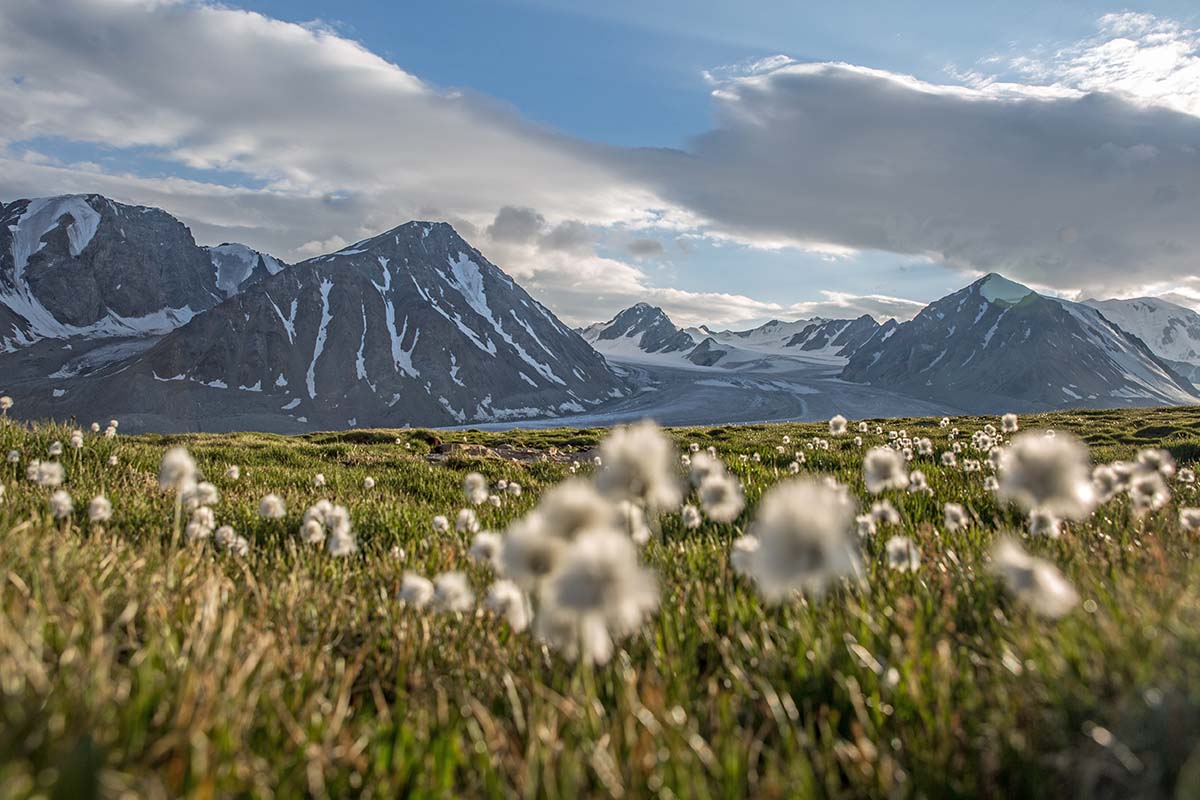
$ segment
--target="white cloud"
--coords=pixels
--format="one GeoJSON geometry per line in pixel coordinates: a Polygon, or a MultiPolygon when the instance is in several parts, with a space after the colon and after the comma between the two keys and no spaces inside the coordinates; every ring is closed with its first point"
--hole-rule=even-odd
{"type": "Polygon", "coordinates": [[[522,120],[512,109],[469,92],[440,90],[327,28],[284,23],[255,13],[195,2],[146,0],[7,0],[0,14],[0,128],[0,143],[55,136],[120,148],[139,147],[193,169],[232,171],[271,193],[293,200],[306,197],[308,211],[282,223],[312,239],[346,234],[347,218],[366,229],[383,230],[430,208],[482,224],[504,205],[537,207],[554,221],[568,217],[596,224],[642,219],[658,200],[603,162],[604,148],[564,137],[522,120]],[[349,210],[343,215],[327,213],[333,200],[349,210]]]}
{"type": "Polygon", "coordinates": [[[997,270],[1026,281],[1056,286],[1090,285],[1097,291],[1193,272],[1200,239],[1194,208],[1200,199],[1200,120],[1173,110],[1065,86],[1038,86],[999,82],[971,86],[930,84],[910,77],[850,65],[775,62],[748,75],[722,80],[714,95],[716,127],[696,139],[687,153],[638,152],[633,169],[673,204],[689,208],[705,220],[708,232],[748,241],[830,242],[840,247],[927,256],[968,272],[997,270]]]}
{"type": "Polygon", "coordinates": [[[1105,15],[1098,21],[1098,35],[1047,54],[1034,53],[1010,58],[1008,63],[1015,73],[1024,79],[1051,86],[1067,87],[1088,92],[1099,91],[1116,93],[1138,102],[1162,106],[1200,117],[1200,30],[1188,28],[1175,21],[1144,13],[1120,12],[1105,15]]]}
{"type": "MultiPolygon", "coordinates": [[[[413,219],[445,219],[572,322],[590,321],[635,300],[652,300],[683,321],[721,323],[788,315],[910,314],[913,303],[889,296],[902,288],[886,286],[867,298],[835,294],[805,305],[661,287],[638,264],[599,255],[596,246],[658,258],[644,238],[676,240],[685,276],[691,237],[762,249],[801,248],[837,261],[867,250],[924,256],[970,273],[995,269],[1036,285],[1114,293],[1149,284],[1190,285],[1200,244],[1200,122],[1196,31],[1136,14],[1105,17],[1097,38],[1010,66],[1011,75],[972,74],[957,84],[938,84],[849,64],[801,63],[780,56],[710,73],[716,124],[681,150],[627,150],[583,142],[526,122],[515,110],[473,93],[434,87],[325,26],[283,23],[251,12],[186,0],[6,0],[0,8],[0,182],[6,198],[70,191],[98,191],[126,201],[162,206],[187,221],[202,242],[240,240],[293,261],[413,219]],[[105,163],[56,163],[31,143],[43,137],[92,143],[137,162],[141,154],[184,165],[211,180],[136,175],[105,163]]],[[[813,273],[817,285],[839,268],[813,273]]]]}

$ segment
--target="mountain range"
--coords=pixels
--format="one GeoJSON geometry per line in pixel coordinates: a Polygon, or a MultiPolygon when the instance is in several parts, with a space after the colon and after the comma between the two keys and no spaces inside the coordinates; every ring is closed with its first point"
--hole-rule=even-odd
{"type": "Polygon", "coordinates": [[[96,195],[17,201],[3,207],[0,240],[0,339],[6,352],[0,359],[9,378],[4,387],[31,416],[86,419],[99,412],[119,416],[137,429],[246,428],[285,431],[359,426],[447,425],[575,414],[629,393],[628,387],[597,352],[444,223],[411,222],[332,253],[292,265],[238,244],[199,248],[184,225],[162,211],[122,205],[96,195]]]}
{"type": "Polygon", "coordinates": [[[1064,407],[1200,403],[1200,314],[1161,298],[1073,302],[1044,295],[992,273],[926,307],[911,320],[827,319],[774,320],[743,331],[677,326],[661,308],[639,302],[606,321],[573,331],[445,223],[412,221],[329,254],[291,264],[236,242],[200,247],[184,224],[163,210],[123,204],[92,193],[0,203],[0,393],[14,395],[23,418],[117,416],[126,430],[263,430],[285,432],[361,426],[553,424],[602,424],[642,414],[682,423],[827,416],[840,409],[860,414],[1028,411],[1064,407]],[[692,398],[685,414],[678,397],[692,398]]]}

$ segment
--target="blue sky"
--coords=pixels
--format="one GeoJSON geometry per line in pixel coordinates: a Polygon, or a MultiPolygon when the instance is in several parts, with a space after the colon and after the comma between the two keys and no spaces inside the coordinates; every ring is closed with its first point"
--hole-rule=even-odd
{"type": "Polygon", "coordinates": [[[581,137],[628,146],[678,146],[707,126],[711,111],[704,71],[782,53],[801,61],[843,61],[912,75],[935,82],[946,79],[949,64],[963,69],[992,54],[1070,44],[1094,33],[1096,19],[1111,11],[1131,8],[1194,24],[1200,12],[1195,2],[1155,2],[1120,6],[1097,2],[913,2],[909,0],[846,2],[725,2],[674,0],[593,3],[550,0],[519,2],[479,2],[447,0],[432,4],[381,0],[263,0],[231,4],[294,22],[323,20],[392,61],[440,86],[468,88],[509,102],[525,116],[581,137]]]}
{"type": "Polygon", "coordinates": [[[685,323],[735,324],[802,315],[908,314],[989,269],[1065,294],[1200,290],[1188,268],[1190,201],[1200,197],[1195,153],[1200,146],[1200,11],[1194,3],[1000,2],[717,3],[709,2],[392,2],[140,0],[11,0],[0,18],[0,181],[5,197],[91,190],[166,208],[186,220],[202,243],[237,239],[297,261],[414,217],[445,218],[571,322],[609,315],[632,300],[653,299],[685,323]],[[500,219],[527,221],[505,232],[500,219]]]}

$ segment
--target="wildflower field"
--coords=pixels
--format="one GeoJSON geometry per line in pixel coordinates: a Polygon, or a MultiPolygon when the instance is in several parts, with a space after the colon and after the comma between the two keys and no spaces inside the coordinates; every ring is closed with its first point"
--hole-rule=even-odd
{"type": "Polygon", "coordinates": [[[1021,418],[898,419],[702,428],[477,432],[371,430],[289,437],[255,434],[141,436],[52,425],[0,425],[0,721],[0,797],[176,796],[663,797],[1200,797],[1200,512],[1193,468],[1200,457],[1200,413],[1187,409],[1055,413],[1021,418]]]}

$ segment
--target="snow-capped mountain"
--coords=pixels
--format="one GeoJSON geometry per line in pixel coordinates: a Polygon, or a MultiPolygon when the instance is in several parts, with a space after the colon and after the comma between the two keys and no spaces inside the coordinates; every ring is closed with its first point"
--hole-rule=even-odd
{"type": "Polygon", "coordinates": [[[160,209],[125,205],[93,194],[16,200],[0,207],[0,351],[9,351],[45,339],[59,339],[77,336],[132,336],[164,333],[224,299],[207,252],[196,244],[186,226],[160,209]]]}
{"type": "Polygon", "coordinates": [[[699,341],[693,335],[677,327],[660,308],[644,303],[638,303],[624,310],[607,322],[593,324],[582,330],[583,338],[602,353],[618,356],[636,356],[644,354],[660,354],[681,353],[691,350],[699,341]]]}
{"type": "Polygon", "coordinates": [[[728,330],[712,331],[703,325],[694,330],[702,334],[699,339],[711,336],[716,342],[742,348],[772,352],[783,352],[793,338],[811,325],[829,321],[821,318],[812,318],[793,321],[771,320],[758,327],[737,331],[728,330]]]}
{"type": "Polygon", "coordinates": [[[1140,338],[1154,354],[1166,361],[1181,374],[1194,381],[1196,372],[1200,372],[1200,313],[1161,298],[1143,297],[1134,299],[1084,300],[1084,304],[1097,309],[1107,318],[1124,330],[1140,338]]]}
{"type": "MultiPolygon", "coordinates": [[[[829,366],[842,366],[862,343],[871,338],[881,327],[871,316],[865,315],[853,320],[830,320],[818,318],[788,322],[773,320],[759,327],[738,331],[714,331],[703,325],[691,328],[680,328],[659,308],[641,302],[620,312],[610,321],[591,325],[581,331],[582,335],[607,357],[615,361],[673,366],[731,369],[771,369],[799,359],[829,366]]],[[[888,328],[897,324],[889,320],[888,328]]]]}
{"type": "Polygon", "coordinates": [[[445,224],[412,222],[328,255],[302,262],[264,278],[162,338],[151,349],[70,383],[50,407],[54,416],[66,416],[85,402],[161,427],[165,419],[206,428],[249,427],[279,430],[365,426],[440,425],[545,417],[584,411],[627,391],[601,355],[445,224]]]}
{"type": "Polygon", "coordinates": [[[214,269],[216,286],[226,298],[237,294],[247,286],[258,282],[283,270],[289,265],[267,254],[238,243],[225,243],[220,245],[206,248],[214,269]]]}
{"type": "MultiPolygon", "coordinates": [[[[872,338],[880,328],[880,324],[869,315],[865,314],[853,320],[823,320],[810,323],[786,341],[785,348],[795,348],[803,352],[819,352],[848,358],[854,354],[862,344],[872,338]]],[[[887,324],[893,327],[896,323],[890,319],[887,324]]]]}
{"type": "Polygon", "coordinates": [[[1094,407],[1133,405],[1186,404],[1200,402],[1195,388],[1152,352],[1140,339],[1127,333],[1091,306],[1038,294],[999,275],[992,274],[927,306],[912,320],[876,334],[861,345],[841,374],[845,379],[957,405],[962,408],[995,411],[999,404],[1017,411],[1073,406],[1094,407]]]}

